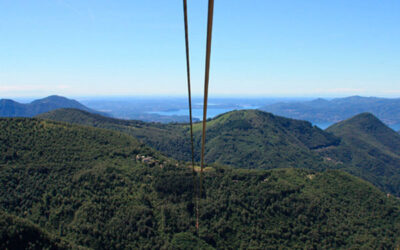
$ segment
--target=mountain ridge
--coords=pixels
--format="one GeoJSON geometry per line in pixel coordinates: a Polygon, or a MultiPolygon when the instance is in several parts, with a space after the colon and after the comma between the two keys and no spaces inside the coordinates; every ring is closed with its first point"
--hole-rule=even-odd
{"type": "Polygon", "coordinates": [[[52,95],[44,98],[35,100],[29,103],[25,104],[20,103],[10,99],[0,99],[0,117],[32,117],[42,113],[61,108],[74,108],[83,110],[87,111],[91,113],[95,113],[100,114],[104,116],[109,116],[106,113],[94,110],[87,107],[75,100],[60,96],[56,95],[52,95]]]}
{"type": "Polygon", "coordinates": [[[344,127],[352,127],[352,133],[360,132],[366,134],[372,134],[371,139],[373,139],[375,144],[379,144],[379,147],[388,148],[388,150],[400,152],[400,136],[395,135],[395,131],[386,126],[386,125],[375,116],[371,113],[366,112],[357,115],[349,119],[340,122],[333,125],[326,129],[326,130],[335,134],[345,134],[344,127]],[[383,139],[384,143],[381,143],[383,139]]]}
{"type": "MultiPolygon", "coordinates": [[[[297,156],[302,160],[299,165],[309,164],[311,166],[323,164],[322,159],[318,159],[318,155],[311,153],[312,149],[339,144],[339,139],[305,121],[301,121],[279,117],[257,110],[240,110],[229,112],[208,120],[205,157],[207,162],[217,162],[223,164],[252,167],[257,165],[261,168],[274,168],[278,165],[293,165],[297,156]],[[265,161],[263,154],[270,155],[269,161],[265,161]],[[252,150],[253,147],[260,149],[262,153],[252,150]],[[278,152],[278,146],[283,153],[278,152]]],[[[190,161],[189,126],[185,124],[160,124],[121,120],[93,115],[81,111],[64,109],[42,114],[38,118],[69,122],[83,125],[96,126],[121,131],[137,138],[152,147],[175,159],[190,161]]],[[[194,123],[195,160],[200,161],[199,147],[201,136],[201,123],[194,123]]]]}
{"type": "Polygon", "coordinates": [[[396,98],[392,99],[388,98],[371,97],[353,96],[342,98],[336,98],[329,100],[320,98],[309,101],[297,102],[284,102],[267,105],[260,108],[262,110],[287,117],[309,121],[315,124],[320,124],[335,123],[349,118],[360,113],[369,112],[373,114],[385,123],[393,128],[400,129],[400,98],[396,98]]]}
{"type": "Polygon", "coordinates": [[[33,118],[0,118],[0,151],[5,153],[0,156],[0,180],[4,188],[0,190],[0,208],[12,215],[28,220],[64,240],[69,239],[71,243],[94,249],[160,248],[173,249],[194,247],[193,242],[207,249],[233,248],[253,248],[258,249],[286,247],[291,248],[397,248],[400,240],[400,202],[393,197],[388,197],[372,185],[358,178],[339,170],[318,171],[297,169],[249,170],[211,164],[209,171],[204,172],[204,197],[200,199],[200,238],[196,236],[193,200],[193,178],[191,170],[188,166],[169,159],[141,144],[135,139],[118,132],[33,118]],[[142,158],[137,155],[152,157],[153,162],[142,158]]]}
{"type": "MultiPolygon", "coordinates": [[[[369,117],[368,121],[380,127],[383,134],[394,132],[389,137],[375,136],[374,141],[363,141],[359,131],[353,129],[347,134],[337,133],[333,130],[334,126],[324,131],[308,122],[281,117],[255,110],[243,110],[239,111],[232,111],[209,120],[206,138],[206,164],[215,162],[243,168],[265,168],[294,167],[318,170],[327,169],[341,169],[366,180],[388,193],[400,196],[400,186],[397,179],[400,179],[400,172],[396,166],[398,162],[398,154],[390,150],[382,151],[383,144],[378,141],[385,139],[385,146],[389,139],[400,136],[372,115],[360,115],[369,117]],[[350,138],[358,135],[354,143],[350,138]],[[371,160],[363,165],[363,160],[371,160]]],[[[117,120],[112,118],[104,118],[81,111],[71,110],[56,110],[39,116],[41,118],[81,124],[88,126],[95,126],[120,131],[136,138],[169,156],[179,160],[190,161],[189,126],[184,124],[155,124],[136,121],[117,120]]],[[[194,123],[195,151],[195,161],[199,161],[199,153],[201,134],[201,123],[194,123]]]]}
{"type": "Polygon", "coordinates": [[[398,196],[400,195],[400,170],[398,166],[400,166],[400,135],[395,131],[388,127],[371,113],[362,113],[358,115],[331,126],[327,130],[342,139],[340,144],[336,147],[326,149],[320,152],[323,155],[328,156],[333,159],[339,160],[344,163],[350,164],[356,167],[355,171],[350,170],[350,172],[358,176],[364,176],[365,179],[372,182],[380,188],[398,196]]]}

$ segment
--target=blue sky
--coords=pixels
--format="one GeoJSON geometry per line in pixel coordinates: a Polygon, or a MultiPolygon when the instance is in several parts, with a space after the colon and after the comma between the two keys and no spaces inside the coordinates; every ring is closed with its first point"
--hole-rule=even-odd
{"type": "MultiPolygon", "coordinates": [[[[329,97],[353,95],[400,97],[400,1],[339,0],[331,1],[322,1],[216,0],[215,11],[210,82],[210,96],[325,96],[329,97]]],[[[41,96],[53,94],[73,96],[186,95],[183,17],[181,0],[156,0],[152,1],[124,0],[113,1],[109,0],[0,0],[0,98],[8,97],[41,96]]],[[[207,0],[188,0],[193,90],[195,95],[201,95],[203,90],[207,0]]]]}

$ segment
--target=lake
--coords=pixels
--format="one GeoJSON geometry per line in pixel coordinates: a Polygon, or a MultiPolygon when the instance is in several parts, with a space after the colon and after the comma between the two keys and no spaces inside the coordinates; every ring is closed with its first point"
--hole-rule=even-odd
{"type": "MultiPolygon", "coordinates": [[[[256,109],[260,107],[258,106],[242,106],[244,107],[236,108],[211,108],[209,107],[207,111],[207,119],[209,118],[213,118],[221,114],[234,110],[252,109],[256,109]]],[[[177,115],[188,116],[189,114],[189,110],[190,109],[186,108],[184,109],[180,109],[169,111],[156,111],[146,112],[149,113],[162,115],[169,116],[177,115]]],[[[203,116],[203,109],[201,108],[193,108],[192,110],[192,114],[193,118],[198,118],[196,119],[202,120],[203,116]]],[[[313,123],[313,125],[317,126],[322,129],[325,129],[334,123],[313,123]]]]}
{"type": "MultiPolygon", "coordinates": [[[[219,115],[233,110],[250,109],[256,109],[260,107],[258,106],[244,106],[246,107],[236,108],[208,108],[207,113],[207,119],[212,118],[219,115]]],[[[188,116],[189,114],[189,110],[190,109],[186,108],[185,109],[181,109],[169,111],[157,111],[147,112],[150,113],[169,116],[176,115],[183,115],[188,116]]],[[[202,120],[203,116],[203,109],[201,108],[193,108],[192,110],[192,114],[193,118],[197,118],[201,120],[202,120]]]]}

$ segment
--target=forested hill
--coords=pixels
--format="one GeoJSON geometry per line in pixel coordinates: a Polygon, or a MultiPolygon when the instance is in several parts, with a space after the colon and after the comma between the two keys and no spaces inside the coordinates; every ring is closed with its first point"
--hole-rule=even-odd
{"type": "MultiPolygon", "coordinates": [[[[216,162],[240,167],[266,169],[285,167],[308,168],[317,168],[321,167],[321,159],[311,152],[312,149],[323,148],[338,144],[340,140],[336,137],[312,125],[308,122],[290,119],[273,115],[269,113],[256,110],[241,110],[226,113],[208,121],[207,127],[206,148],[206,158],[207,162],[216,162]]],[[[200,148],[201,123],[194,125],[197,148],[200,148]]]]}
{"type": "MultiPolygon", "coordinates": [[[[290,119],[255,110],[230,111],[207,122],[206,163],[217,162],[243,168],[262,168],[297,167],[311,169],[324,169],[328,168],[341,169],[367,180],[386,192],[400,196],[400,172],[398,158],[399,151],[394,146],[390,146],[391,141],[395,142],[400,135],[397,134],[372,115],[364,114],[333,126],[326,131],[313,126],[308,122],[290,119]],[[387,147],[394,149],[388,153],[387,147]],[[366,129],[375,127],[380,129],[366,129]]],[[[111,129],[123,132],[139,139],[148,145],[176,159],[190,161],[189,126],[182,124],[162,124],[120,120],[108,118],[82,111],[69,109],[51,111],[38,117],[111,129]]],[[[195,124],[195,137],[196,161],[199,161],[199,156],[201,129],[201,124],[195,124]]]]}
{"type": "Polygon", "coordinates": [[[185,249],[198,246],[202,249],[275,248],[366,248],[373,249],[398,247],[400,240],[400,205],[398,199],[387,196],[370,184],[341,171],[314,172],[310,170],[287,169],[267,170],[248,170],[212,165],[205,173],[205,194],[200,203],[200,238],[194,236],[193,186],[191,170],[183,164],[179,164],[142,145],[132,138],[112,131],[35,119],[3,118],[0,122],[0,182],[3,187],[0,191],[0,208],[12,216],[17,216],[36,224],[51,234],[74,244],[95,249],[159,248],[172,249],[185,249]]]}
{"type": "MultiPolygon", "coordinates": [[[[322,161],[317,155],[311,152],[312,149],[322,148],[334,145],[338,145],[340,140],[336,137],[312,125],[308,122],[284,118],[256,110],[243,110],[229,112],[208,121],[206,147],[206,161],[210,163],[215,162],[239,167],[268,169],[280,167],[296,167],[319,168],[322,161]]],[[[190,161],[189,126],[184,124],[168,124],[146,123],[138,121],[128,121],[102,117],[78,110],[68,109],[61,109],[40,115],[39,118],[61,121],[116,130],[129,134],[141,140],[146,144],[153,147],[169,156],[179,160],[190,161]]],[[[195,160],[200,161],[201,124],[197,122],[194,126],[195,146],[195,160]]]]}
{"type": "Polygon", "coordinates": [[[310,121],[314,123],[335,123],[349,118],[363,112],[369,112],[373,114],[388,125],[392,127],[400,127],[400,98],[395,99],[371,97],[351,96],[352,97],[340,98],[336,98],[331,100],[321,99],[321,98],[310,101],[291,103],[278,103],[265,106],[261,108],[262,110],[287,117],[310,121]]]}
{"type": "Polygon", "coordinates": [[[0,99],[0,117],[32,117],[42,113],[61,108],[74,108],[87,111],[93,113],[98,113],[104,115],[108,114],[97,111],[91,109],[87,107],[75,100],[65,98],[65,97],[53,95],[42,99],[35,100],[30,103],[26,104],[19,103],[12,100],[6,99],[0,99]]]}
{"type": "Polygon", "coordinates": [[[76,124],[119,131],[134,137],[140,140],[146,144],[173,158],[180,160],[190,161],[191,157],[190,145],[188,126],[180,124],[172,124],[150,123],[134,120],[125,120],[106,117],[76,109],[59,109],[39,115],[36,118],[58,121],[67,122],[72,124],[76,124]]]}
{"type": "Polygon", "coordinates": [[[0,248],[3,249],[60,249],[86,249],[67,242],[46,232],[42,229],[28,220],[19,218],[15,216],[10,215],[0,210],[0,248]]]}
{"type": "Polygon", "coordinates": [[[393,194],[400,195],[400,135],[388,127],[370,113],[363,113],[352,118],[329,127],[327,131],[331,132],[342,139],[341,144],[337,147],[333,147],[321,150],[321,154],[327,155],[334,160],[352,164],[356,166],[356,170],[351,173],[362,176],[384,190],[393,194]]]}
{"type": "Polygon", "coordinates": [[[363,113],[349,119],[333,125],[326,130],[331,132],[341,137],[345,137],[350,138],[350,137],[363,139],[363,141],[369,144],[372,144],[386,151],[399,154],[400,152],[400,136],[393,130],[388,127],[371,113],[363,113]]]}

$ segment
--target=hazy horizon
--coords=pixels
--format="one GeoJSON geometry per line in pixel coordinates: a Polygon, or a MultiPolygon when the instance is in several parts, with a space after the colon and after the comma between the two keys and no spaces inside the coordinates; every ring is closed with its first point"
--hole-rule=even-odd
{"type": "MultiPolygon", "coordinates": [[[[257,0],[250,2],[216,1],[215,7],[209,95],[288,97],[339,97],[355,95],[393,97],[400,96],[400,29],[400,2],[391,0],[381,1],[338,1],[332,2],[310,1],[266,1],[257,0]]],[[[55,94],[72,97],[86,96],[155,95],[186,95],[187,90],[182,5],[181,1],[92,1],[59,0],[55,1],[40,0],[36,1],[1,1],[0,6],[0,31],[3,35],[0,41],[0,94],[2,98],[44,96],[55,94]]],[[[192,90],[195,95],[202,95],[203,89],[207,1],[189,1],[188,6],[192,75],[192,90]]]]}
{"type": "MultiPolygon", "coordinates": [[[[163,99],[174,98],[183,98],[188,99],[187,94],[173,95],[159,95],[155,94],[141,95],[67,95],[52,93],[52,94],[28,96],[20,95],[22,96],[8,96],[6,95],[4,96],[0,94],[0,99],[10,99],[15,100],[19,99],[28,100],[40,99],[45,98],[51,96],[58,96],[65,97],[71,99],[112,99],[129,99],[133,98],[144,99],[159,98],[163,99]]],[[[329,100],[339,98],[345,98],[357,96],[362,97],[369,98],[400,99],[400,95],[393,96],[375,95],[367,95],[353,94],[351,95],[292,95],[294,96],[288,95],[209,95],[209,98],[228,99],[311,99],[309,100],[321,98],[329,100]]],[[[192,95],[192,99],[196,99],[203,98],[203,95],[192,95]]]]}

